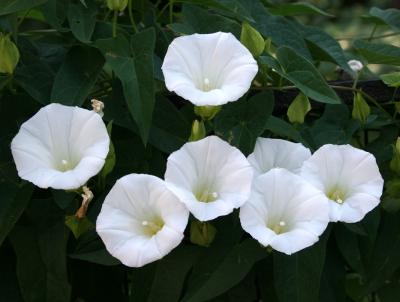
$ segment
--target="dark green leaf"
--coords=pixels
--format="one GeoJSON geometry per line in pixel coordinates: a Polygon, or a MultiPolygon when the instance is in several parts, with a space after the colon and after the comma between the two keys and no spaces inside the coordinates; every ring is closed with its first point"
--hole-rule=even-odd
{"type": "Polygon", "coordinates": [[[398,9],[392,8],[386,9],[382,9],[375,7],[374,7],[370,9],[369,14],[369,15],[374,17],[391,27],[395,30],[400,30],[400,10],[398,9]]]}
{"type": "Polygon", "coordinates": [[[255,95],[248,100],[244,98],[238,101],[230,103],[224,106],[220,113],[217,114],[214,127],[217,134],[232,144],[236,146],[243,152],[247,154],[253,151],[255,142],[258,136],[260,136],[265,129],[268,119],[272,112],[274,105],[274,101],[273,94],[269,92],[264,92],[255,95]]]}
{"type": "Polygon", "coordinates": [[[27,10],[42,4],[48,1],[49,0],[2,0],[2,2],[0,6],[0,16],[3,15],[10,14],[16,12],[27,10]]]}
{"type": "Polygon", "coordinates": [[[396,46],[387,44],[379,43],[374,43],[362,40],[355,40],[353,44],[354,48],[371,64],[382,64],[400,66],[400,48],[396,46]]]}
{"type": "Polygon", "coordinates": [[[302,142],[302,139],[303,140],[299,131],[295,129],[292,125],[281,119],[274,116],[271,116],[268,120],[265,129],[270,131],[274,134],[298,142],[302,142]]]}
{"type": "Polygon", "coordinates": [[[334,16],[323,11],[317,7],[312,4],[305,2],[295,2],[297,3],[293,3],[281,4],[275,7],[268,8],[269,12],[275,15],[289,16],[306,15],[304,14],[320,15],[324,16],[333,17],[334,16]]]}
{"type": "Polygon", "coordinates": [[[280,302],[315,302],[319,301],[320,282],[325,260],[326,245],[330,233],[326,231],[324,235],[320,238],[319,242],[310,247],[296,253],[290,256],[277,252],[274,252],[274,272],[275,286],[280,302]]]}
{"type": "Polygon", "coordinates": [[[96,21],[97,8],[96,4],[92,1],[88,1],[86,7],[82,3],[70,4],[68,11],[68,19],[71,30],[75,37],[79,40],[84,43],[89,43],[95,27],[96,21]]]}
{"type": "Polygon", "coordinates": [[[73,234],[76,239],[78,238],[84,233],[90,230],[95,228],[94,224],[86,217],[80,218],[78,218],[74,215],[68,215],[67,217],[66,215],[65,223],[67,227],[71,230],[73,234]]]}
{"type": "Polygon", "coordinates": [[[67,105],[82,105],[86,98],[90,96],[90,92],[94,85],[99,74],[103,67],[104,59],[100,53],[95,48],[85,47],[73,47],[67,54],[64,62],[60,69],[57,73],[55,79],[51,95],[51,102],[58,102],[67,105]]]}
{"type": "MultiPolygon", "coordinates": [[[[202,280],[183,297],[182,302],[194,302],[206,301],[223,293],[237,284],[244,278],[256,262],[262,259],[268,255],[266,250],[261,247],[257,242],[252,239],[247,239],[233,248],[224,259],[215,266],[205,275],[204,275],[202,280]]],[[[197,277],[200,279],[201,275],[197,277]]]]}

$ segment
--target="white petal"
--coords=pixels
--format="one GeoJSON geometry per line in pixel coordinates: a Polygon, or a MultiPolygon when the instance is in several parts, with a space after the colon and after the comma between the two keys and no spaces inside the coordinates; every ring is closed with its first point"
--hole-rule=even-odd
{"type": "Polygon", "coordinates": [[[234,208],[238,208],[247,200],[250,193],[251,183],[253,172],[248,162],[242,153],[236,148],[231,146],[226,142],[215,136],[210,136],[201,140],[185,144],[181,149],[171,154],[168,159],[165,177],[167,185],[170,189],[186,206],[195,217],[201,221],[205,221],[213,219],[219,216],[226,215],[232,212],[234,208]],[[197,199],[196,195],[199,191],[209,195],[215,194],[216,200],[209,202],[202,202],[197,199]]]}
{"type": "Polygon", "coordinates": [[[295,143],[280,139],[263,138],[259,137],[256,142],[254,152],[249,155],[248,159],[255,171],[255,176],[262,174],[273,168],[284,168],[295,173],[299,172],[303,162],[311,156],[311,151],[300,143],[295,143]]]}
{"type": "Polygon", "coordinates": [[[198,106],[204,106],[208,105],[213,106],[220,105],[237,100],[247,92],[251,85],[251,83],[258,71],[258,67],[256,62],[249,51],[230,33],[217,32],[210,34],[195,34],[187,36],[178,37],[170,44],[162,66],[166,86],[168,90],[173,91],[180,96],[198,106]],[[209,82],[208,86],[204,84],[209,82]]]}
{"type": "Polygon", "coordinates": [[[14,138],[11,144],[12,153],[20,177],[33,183],[41,188],[70,189],[75,189],[85,184],[89,178],[97,174],[103,166],[109,149],[109,137],[104,123],[98,114],[89,110],[57,104],[51,104],[42,108],[31,118],[22,125],[19,132],[14,138]],[[62,169],[64,160],[68,168],[62,169]]]}
{"type": "Polygon", "coordinates": [[[240,209],[240,219],[243,229],[264,246],[270,246],[279,251],[287,254],[291,254],[307,247],[315,243],[326,228],[329,221],[329,210],[327,198],[318,190],[293,173],[285,169],[279,168],[273,168],[268,172],[257,177],[254,181],[250,198],[240,209]]]}
{"type": "Polygon", "coordinates": [[[150,175],[138,174],[130,174],[118,180],[107,196],[104,202],[96,223],[96,230],[110,253],[124,264],[133,267],[139,267],[162,258],[178,245],[181,241],[188,221],[189,212],[166,187],[164,182],[158,178],[150,175]],[[150,235],[144,223],[148,224],[161,220],[163,224],[160,230],[150,235]]]}
{"type": "Polygon", "coordinates": [[[356,222],[361,220],[370,211],[378,205],[383,189],[383,180],[375,159],[373,155],[365,151],[353,147],[349,145],[324,145],[313,154],[311,158],[305,161],[301,170],[301,175],[313,185],[325,193],[329,198],[329,194],[336,189],[344,194],[340,204],[330,199],[330,221],[356,222]]]}

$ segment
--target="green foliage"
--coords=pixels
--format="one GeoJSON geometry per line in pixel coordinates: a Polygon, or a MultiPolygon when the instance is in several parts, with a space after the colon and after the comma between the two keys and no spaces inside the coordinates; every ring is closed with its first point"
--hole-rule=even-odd
{"type": "Polygon", "coordinates": [[[400,294],[400,149],[398,145],[400,102],[395,90],[399,85],[400,47],[378,36],[375,28],[395,37],[400,29],[400,10],[371,8],[367,16],[361,16],[372,33],[371,38],[357,37],[344,49],[335,37],[327,33],[320,24],[332,16],[330,12],[307,2],[252,0],[187,0],[159,1],[137,0],[130,1],[70,0],[2,0],[0,4],[0,247],[1,282],[7,279],[0,291],[0,301],[53,302],[86,301],[211,302],[250,302],[257,301],[280,302],[348,302],[397,301],[400,294]],[[237,211],[208,223],[201,223],[190,218],[183,242],[163,259],[140,268],[127,268],[109,253],[95,230],[96,220],[105,198],[117,179],[129,173],[145,173],[163,177],[168,156],[188,141],[198,140],[207,135],[218,135],[247,155],[252,153],[257,137],[275,137],[301,143],[313,151],[325,144],[349,144],[368,151],[376,157],[385,185],[381,203],[360,222],[352,224],[332,223],[316,244],[290,256],[263,247],[241,229],[237,211]],[[79,219],[74,215],[81,205],[81,192],[37,188],[19,178],[10,149],[11,140],[24,122],[45,105],[54,102],[90,109],[93,97],[105,103],[104,118],[112,141],[103,169],[86,184],[95,193],[84,219],[79,219]],[[166,89],[161,66],[169,44],[177,36],[196,33],[212,33],[219,31],[230,32],[248,48],[257,61],[259,70],[248,92],[238,100],[218,107],[197,107],[166,89]],[[361,60],[365,66],[357,83],[347,80],[353,73],[347,63],[350,58],[361,60]],[[384,93],[373,88],[379,78],[388,86],[384,93]],[[384,64],[383,74],[376,73],[369,64],[384,64]]]}

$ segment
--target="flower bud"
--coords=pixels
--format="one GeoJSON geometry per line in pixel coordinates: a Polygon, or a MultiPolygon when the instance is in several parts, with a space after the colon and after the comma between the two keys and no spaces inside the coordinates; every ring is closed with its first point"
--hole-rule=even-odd
{"type": "Polygon", "coordinates": [[[18,49],[15,44],[11,41],[9,35],[4,35],[0,33],[0,73],[3,73],[12,74],[19,60],[20,55],[18,49]]]}
{"type": "Polygon", "coordinates": [[[363,66],[362,62],[361,62],[357,60],[351,60],[347,62],[350,67],[354,72],[358,72],[362,70],[364,66],[363,66]]]}
{"type": "Polygon", "coordinates": [[[356,93],[354,96],[353,103],[352,118],[361,121],[359,122],[365,123],[367,119],[370,114],[370,108],[369,106],[363,97],[361,93],[356,93]]]}
{"type": "Polygon", "coordinates": [[[195,141],[203,139],[206,135],[206,130],[203,121],[194,120],[193,124],[192,125],[192,129],[191,134],[189,138],[189,141],[195,141]]]}
{"type": "Polygon", "coordinates": [[[221,106],[195,106],[194,109],[195,114],[199,116],[204,120],[212,120],[215,116],[221,109],[221,106]]]}
{"type": "Polygon", "coordinates": [[[104,107],[104,103],[96,99],[92,99],[91,102],[91,104],[94,112],[95,111],[97,113],[102,117],[104,116],[104,111],[103,113],[104,107]]]}
{"type": "Polygon", "coordinates": [[[394,147],[393,157],[390,163],[390,169],[397,173],[400,174],[400,137],[398,137],[396,143],[394,147]]]}
{"type": "Polygon", "coordinates": [[[308,97],[301,93],[293,100],[293,101],[289,107],[287,113],[288,118],[291,123],[296,123],[303,124],[306,114],[311,110],[311,106],[308,97]]]}
{"type": "Polygon", "coordinates": [[[191,222],[190,231],[190,241],[195,244],[202,246],[208,247],[212,242],[213,241],[217,231],[215,227],[211,224],[207,222],[201,222],[196,220],[191,222]]]}
{"type": "Polygon", "coordinates": [[[115,11],[123,11],[126,7],[128,3],[128,0],[107,0],[107,5],[110,10],[115,11]]]}

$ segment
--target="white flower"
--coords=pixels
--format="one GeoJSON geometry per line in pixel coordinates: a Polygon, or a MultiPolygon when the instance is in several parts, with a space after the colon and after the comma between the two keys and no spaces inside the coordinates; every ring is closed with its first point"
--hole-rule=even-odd
{"type": "Polygon", "coordinates": [[[166,188],[164,181],[154,176],[142,174],[130,174],[119,179],[106,197],[96,223],[96,229],[110,254],[117,258],[125,265],[132,267],[139,267],[162,258],[177,246],[184,237],[183,233],[188,222],[189,213],[182,203],[166,188]]]}
{"type": "Polygon", "coordinates": [[[240,209],[240,219],[243,229],[264,246],[270,246],[276,250],[289,255],[314,244],[326,228],[329,221],[329,209],[328,204],[322,193],[295,174],[285,169],[275,168],[255,178],[250,199],[240,209]]]}
{"type": "Polygon", "coordinates": [[[255,173],[255,177],[266,172],[273,168],[284,168],[295,173],[299,172],[303,162],[311,156],[311,151],[300,143],[295,143],[280,139],[263,138],[259,137],[256,142],[254,152],[249,155],[248,158],[249,163],[253,166],[255,173]]]}
{"type": "Polygon", "coordinates": [[[178,37],[170,44],[162,66],[166,86],[169,91],[173,91],[180,96],[198,106],[215,106],[238,100],[242,96],[247,92],[251,85],[251,83],[258,71],[258,67],[256,62],[249,51],[230,33],[217,32],[210,34],[195,34],[186,36],[178,37]]]}
{"type": "Polygon", "coordinates": [[[365,151],[353,147],[349,145],[332,145],[328,144],[323,146],[314,153],[311,158],[305,161],[301,170],[301,176],[317,188],[325,193],[326,197],[330,199],[330,217],[331,221],[341,221],[350,223],[362,220],[365,215],[379,204],[380,198],[383,188],[383,180],[375,159],[373,155],[365,151]]]}
{"type": "Polygon", "coordinates": [[[165,177],[167,185],[170,189],[186,206],[193,215],[200,221],[207,221],[223,215],[227,215],[247,201],[250,193],[253,173],[252,169],[245,157],[237,148],[231,146],[226,142],[216,136],[210,136],[195,142],[187,143],[179,150],[171,154],[167,161],[167,166],[165,177]]]}
{"type": "Polygon", "coordinates": [[[362,62],[361,62],[357,60],[351,60],[347,62],[350,67],[354,72],[358,72],[362,70],[364,66],[363,66],[362,62]]]}
{"type": "Polygon", "coordinates": [[[33,183],[39,187],[69,190],[78,188],[86,183],[88,179],[97,174],[103,166],[108,153],[110,140],[105,126],[101,118],[97,113],[85,109],[57,104],[51,104],[42,108],[31,118],[23,124],[11,144],[11,148],[15,163],[20,177],[33,183]]]}

